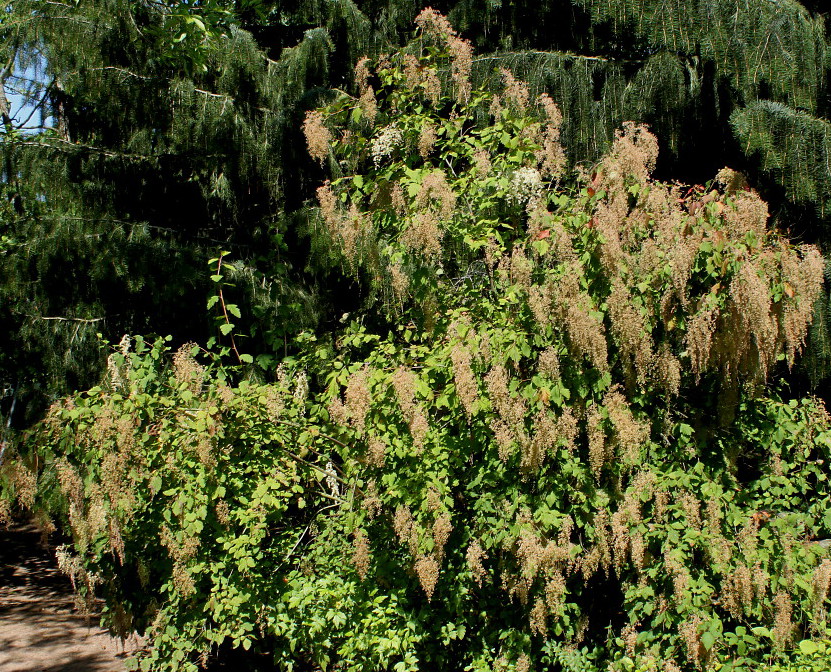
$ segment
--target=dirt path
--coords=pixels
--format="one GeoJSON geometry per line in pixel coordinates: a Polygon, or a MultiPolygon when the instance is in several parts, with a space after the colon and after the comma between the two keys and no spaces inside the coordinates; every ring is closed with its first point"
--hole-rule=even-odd
{"type": "Polygon", "coordinates": [[[0,672],[123,672],[126,655],[120,643],[96,626],[97,619],[87,620],[75,610],[70,582],[57,570],[53,549],[42,544],[39,532],[32,526],[16,526],[9,530],[0,530],[0,672]]]}

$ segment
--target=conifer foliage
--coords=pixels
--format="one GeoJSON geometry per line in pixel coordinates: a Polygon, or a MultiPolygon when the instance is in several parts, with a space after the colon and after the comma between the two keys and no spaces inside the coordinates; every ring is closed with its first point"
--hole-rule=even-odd
{"type": "MultiPolygon", "coordinates": [[[[205,2],[114,0],[49,1],[16,0],[7,3],[1,30],[4,87],[21,91],[36,107],[34,114],[6,115],[2,131],[4,209],[3,376],[10,384],[61,391],[89,385],[104,364],[95,339],[98,331],[114,343],[126,332],[175,333],[178,341],[205,340],[211,327],[200,311],[209,292],[203,261],[228,248],[237,262],[238,303],[277,324],[310,324],[322,314],[335,320],[345,300],[320,255],[309,263],[296,238],[307,227],[305,201],[312,196],[321,172],[299,148],[301,119],[322,97],[351,86],[351,70],[361,57],[393,52],[409,39],[419,3],[306,0],[288,5],[259,0],[212,0],[205,2]]],[[[560,132],[570,165],[595,163],[609,148],[624,121],[648,123],[664,148],[658,168],[661,176],[704,182],[726,163],[744,171],[787,228],[798,214],[797,234],[813,242],[822,242],[829,198],[827,110],[828,34],[817,3],[717,0],[648,2],[575,0],[512,3],[459,1],[436,3],[480,50],[470,64],[472,81],[497,83],[503,66],[528,83],[533,94],[548,93],[564,113],[560,132]]],[[[251,351],[285,348],[285,330],[255,328],[251,351]]],[[[815,329],[813,378],[823,378],[829,363],[828,335],[815,329]]]]}
{"type": "Polygon", "coordinates": [[[822,540],[831,536],[831,494],[824,468],[831,456],[831,421],[817,400],[780,401],[768,384],[779,361],[792,364],[802,349],[823,281],[823,258],[813,245],[794,245],[768,225],[768,206],[739,173],[723,168],[705,190],[656,180],[659,142],[645,125],[624,123],[593,171],[571,171],[563,130],[569,118],[549,95],[536,95],[507,68],[487,87],[473,81],[475,52],[443,15],[427,8],[416,17],[416,39],[394,54],[357,60],[354,95],[344,91],[299,119],[311,157],[325,173],[307,224],[314,248],[329,250],[336,272],[359,288],[363,303],[332,332],[306,332],[297,338],[270,385],[243,380],[197,345],[185,345],[170,360],[164,343],[125,339],[112,353],[103,385],[59,402],[2,474],[5,491],[25,506],[59,513],[74,536],[60,560],[83,594],[106,598],[105,620],[118,632],[143,631],[153,644],[138,664],[144,670],[196,670],[222,646],[257,652],[280,669],[411,670],[633,670],[758,669],[760,661],[819,656],[827,622],[831,561],[822,540]]]}
{"type": "MultiPolygon", "coordinates": [[[[323,304],[310,300],[310,278],[298,272],[308,263],[295,238],[305,227],[304,201],[313,195],[320,172],[300,148],[299,127],[306,111],[335,89],[349,88],[350,72],[360,57],[391,52],[407,41],[419,3],[308,0],[288,5],[255,0],[201,2],[113,0],[50,1],[16,0],[7,4],[1,29],[4,88],[21,92],[36,106],[33,115],[7,110],[2,130],[4,210],[3,256],[3,377],[10,383],[59,391],[90,384],[102,367],[95,333],[116,342],[124,332],[176,333],[177,340],[205,339],[211,324],[199,313],[209,291],[202,264],[218,250],[230,248],[238,264],[239,302],[275,322],[308,324],[322,311],[341,315],[342,293],[322,283],[323,304]],[[261,250],[279,249],[287,239],[289,251],[262,259],[261,250]]],[[[533,3],[469,2],[437,3],[480,50],[470,65],[476,83],[497,82],[503,66],[528,83],[533,94],[548,93],[564,113],[560,132],[570,163],[594,163],[607,151],[625,120],[648,124],[661,141],[660,175],[703,182],[726,163],[744,171],[788,228],[799,214],[798,234],[814,242],[824,242],[831,181],[828,169],[828,36],[821,4],[762,0],[634,1],[550,0],[533,3]]],[[[823,378],[829,363],[828,334],[815,329],[812,378],[823,378]]],[[[285,347],[285,332],[256,333],[252,350],[285,347]]],[[[326,277],[327,265],[317,256],[309,267],[315,281],[326,277]]]]}

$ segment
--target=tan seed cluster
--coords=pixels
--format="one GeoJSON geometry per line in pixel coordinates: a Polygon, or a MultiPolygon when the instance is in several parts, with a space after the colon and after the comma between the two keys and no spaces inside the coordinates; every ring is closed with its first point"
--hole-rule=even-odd
{"type": "Polygon", "coordinates": [[[551,380],[558,380],[560,376],[560,364],[558,352],[555,348],[549,347],[540,354],[538,361],[538,372],[551,380]]]}
{"type": "Polygon", "coordinates": [[[788,363],[792,366],[796,356],[801,350],[804,344],[807,328],[813,320],[815,303],[822,292],[825,263],[820,251],[812,246],[804,246],[798,249],[801,259],[793,254],[782,256],[782,278],[785,289],[785,303],[781,331],[788,363]]]}
{"type": "Polygon", "coordinates": [[[816,622],[822,621],[826,612],[825,605],[831,585],[831,560],[824,558],[814,570],[812,578],[812,604],[816,622]]]}
{"type": "Polygon", "coordinates": [[[415,400],[417,380],[416,374],[408,368],[402,366],[397,369],[392,378],[392,383],[404,418],[408,425],[416,449],[420,451],[423,446],[429,431],[429,422],[421,406],[415,400]]]}
{"type": "Polygon", "coordinates": [[[370,519],[376,518],[380,513],[382,509],[382,503],[377,488],[376,480],[371,480],[367,485],[363,499],[361,503],[362,508],[367,511],[367,514],[370,519]]]}
{"type": "Polygon", "coordinates": [[[364,117],[370,126],[374,124],[377,114],[377,103],[373,87],[369,85],[370,70],[368,65],[370,61],[367,57],[362,57],[357,63],[355,67],[355,78],[360,93],[359,102],[359,106],[363,113],[364,117]]]}
{"type": "Polygon", "coordinates": [[[792,613],[793,609],[790,595],[783,591],[778,591],[774,598],[775,622],[772,632],[774,642],[779,649],[784,649],[792,639],[794,629],[794,625],[792,621],[792,613]]]}
{"type": "Polygon", "coordinates": [[[203,385],[205,373],[205,368],[196,362],[192,354],[192,350],[197,346],[193,343],[185,343],[175,353],[173,359],[173,370],[174,376],[178,383],[185,386],[189,390],[196,396],[200,393],[203,385]]]}
{"type": "Polygon", "coordinates": [[[330,145],[332,141],[332,135],[325,125],[322,112],[316,110],[308,111],[304,121],[303,128],[308,150],[311,157],[322,164],[328,155],[330,145]]]}
{"type": "Polygon", "coordinates": [[[600,473],[606,461],[607,457],[606,439],[603,418],[598,408],[594,405],[589,411],[587,415],[586,424],[589,452],[589,460],[590,466],[595,478],[599,478],[600,473]]]}
{"type": "Polygon", "coordinates": [[[711,347],[719,313],[718,308],[714,306],[700,311],[694,315],[689,324],[686,335],[686,343],[690,356],[692,371],[698,379],[708,367],[710,358],[711,347]]]}
{"type": "Polygon", "coordinates": [[[696,531],[700,531],[702,527],[700,509],[700,503],[697,497],[691,492],[684,490],[680,496],[680,500],[688,525],[696,531]]]}
{"type": "Polygon", "coordinates": [[[485,150],[480,150],[473,154],[474,169],[479,177],[484,177],[490,174],[492,170],[492,165],[489,153],[485,150]]]}
{"type": "Polygon", "coordinates": [[[415,570],[421,585],[427,597],[428,602],[431,601],[438,581],[440,569],[439,563],[431,556],[420,556],[415,564],[415,570]]]}
{"type": "Polygon", "coordinates": [[[369,571],[371,560],[371,552],[369,546],[368,538],[364,530],[360,529],[355,532],[353,540],[353,563],[362,582],[366,577],[369,571]]]}
{"type": "Polygon", "coordinates": [[[393,521],[393,528],[401,543],[407,544],[412,554],[415,554],[418,548],[419,537],[418,530],[410,510],[405,504],[396,508],[393,521]]]}
{"type": "Polygon", "coordinates": [[[542,134],[542,146],[537,153],[537,157],[542,175],[549,179],[558,179],[563,173],[567,163],[565,151],[560,141],[560,134],[563,118],[560,109],[547,94],[541,94],[538,99],[538,104],[543,108],[547,121],[542,134]]]}
{"type": "Polygon", "coordinates": [[[469,42],[460,38],[445,17],[428,6],[416,17],[415,24],[422,30],[423,34],[446,46],[451,60],[451,78],[456,88],[456,96],[459,101],[466,101],[470,94],[470,77],[473,49],[469,42]]]}
{"type": "Polygon", "coordinates": [[[702,619],[697,613],[683,622],[679,627],[679,633],[683,639],[688,660],[697,668],[701,668],[703,655],[705,651],[702,645],[699,631],[702,619]]]}
{"type": "Polygon", "coordinates": [[[393,263],[389,266],[390,282],[395,298],[399,303],[403,303],[409,292],[410,279],[401,263],[393,263]]]}
{"type": "Polygon", "coordinates": [[[373,87],[367,86],[360,95],[358,103],[364,117],[369,125],[374,125],[378,111],[377,101],[373,87]]]}
{"type": "Polygon", "coordinates": [[[351,374],[348,382],[345,395],[345,407],[348,412],[351,423],[359,434],[364,434],[366,418],[372,403],[372,397],[369,386],[370,372],[366,366],[351,374]]]}
{"type": "Polygon", "coordinates": [[[472,368],[472,361],[470,349],[461,343],[457,343],[451,350],[450,356],[452,363],[456,392],[468,418],[474,414],[474,405],[478,400],[479,393],[477,380],[472,368]]]}
{"type": "Polygon", "coordinates": [[[223,527],[228,528],[231,523],[231,519],[230,508],[226,500],[220,498],[215,505],[215,511],[218,521],[223,527]]]}
{"type": "Polygon", "coordinates": [[[653,342],[647,328],[643,314],[634,304],[628,289],[620,279],[616,278],[612,284],[612,290],[607,300],[613,335],[617,341],[626,369],[627,385],[632,389],[637,384],[643,384],[653,372],[653,342]]]}
{"type": "Polygon", "coordinates": [[[530,100],[530,95],[527,84],[515,78],[509,70],[502,68],[500,72],[504,85],[503,98],[513,105],[518,111],[523,112],[527,110],[530,100]]]}
{"type": "Polygon", "coordinates": [[[574,263],[567,268],[554,289],[554,300],[555,314],[559,322],[565,325],[571,346],[580,357],[586,357],[597,370],[602,371],[608,370],[607,346],[605,329],[591,297],[580,287],[581,269],[574,263]]]}
{"type": "Polygon", "coordinates": [[[448,183],[444,171],[436,169],[430,172],[424,177],[416,197],[416,206],[421,209],[436,206],[441,219],[446,220],[452,218],[457,198],[452,188],[448,183]]]}
{"type": "Polygon", "coordinates": [[[419,135],[418,146],[418,150],[420,155],[423,159],[427,159],[437,140],[437,136],[435,128],[433,124],[428,122],[423,124],[419,135]]]}
{"type": "Polygon", "coordinates": [[[439,225],[439,215],[431,209],[416,214],[409,222],[401,237],[402,242],[411,250],[429,259],[440,257],[442,251],[441,242],[443,238],[443,232],[439,225]]]}
{"type": "Polygon", "coordinates": [[[751,233],[759,243],[765,240],[767,223],[769,216],[768,206],[759,196],[756,192],[747,190],[735,193],[731,207],[727,207],[722,210],[724,220],[731,237],[738,239],[743,238],[746,234],[751,233]]]}
{"type": "Polygon", "coordinates": [[[345,426],[349,424],[349,412],[339,397],[334,397],[329,403],[327,408],[329,415],[331,421],[338,425],[345,426]]]}
{"type": "Polygon", "coordinates": [[[366,213],[360,212],[355,204],[351,205],[349,210],[345,213],[338,208],[336,197],[328,181],[317,189],[317,197],[320,207],[320,214],[327,231],[332,240],[337,242],[348,261],[352,263],[357,259],[362,243],[369,238],[372,228],[371,219],[366,213]]]}
{"type": "Polygon", "coordinates": [[[0,501],[0,529],[7,529],[13,520],[11,505],[8,499],[2,498],[0,501]]]}
{"type": "MultiPolygon", "coordinates": [[[[536,322],[543,330],[551,322],[552,314],[552,287],[550,283],[543,285],[532,285],[528,290],[528,304],[536,322]]],[[[530,282],[530,271],[526,276],[530,282]]]]}
{"type": "Polygon", "coordinates": [[[487,575],[483,562],[488,556],[477,540],[474,540],[469,546],[466,555],[467,563],[470,570],[477,585],[481,587],[483,581],[487,575]]]}
{"type": "Polygon", "coordinates": [[[496,364],[485,377],[488,394],[491,402],[501,419],[510,426],[524,425],[524,420],[527,410],[525,402],[519,395],[513,396],[509,388],[509,376],[506,368],[500,364],[496,364]]]}
{"type": "Polygon", "coordinates": [[[733,617],[739,619],[752,608],[754,597],[754,587],[752,574],[747,566],[743,563],[739,563],[725,578],[722,584],[722,601],[725,607],[733,617]]]}
{"type": "Polygon", "coordinates": [[[31,510],[34,508],[35,500],[37,492],[37,473],[27,467],[20,460],[13,460],[5,468],[6,475],[12,485],[14,491],[18,502],[23,508],[31,510]]]}
{"type": "Polygon", "coordinates": [[[538,597],[535,601],[529,615],[529,626],[532,633],[540,636],[546,639],[548,630],[547,625],[548,611],[543,597],[538,597]]]}
{"type": "Polygon", "coordinates": [[[494,419],[491,423],[491,430],[497,443],[499,459],[503,462],[507,462],[515,450],[516,446],[513,433],[508,425],[500,419],[494,419]]]}
{"type": "Polygon", "coordinates": [[[359,91],[363,92],[369,85],[369,80],[371,73],[369,66],[370,60],[368,57],[364,56],[357,61],[354,71],[355,78],[359,91]]]}
{"type": "Polygon", "coordinates": [[[619,448],[620,457],[629,465],[635,465],[638,461],[641,448],[648,439],[649,435],[649,423],[636,420],[625,397],[619,387],[614,387],[605,394],[603,402],[614,429],[614,436],[619,448]]]}
{"type": "Polygon", "coordinates": [[[434,522],[432,528],[432,534],[435,546],[435,551],[436,555],[439,560],[444,557],[444,550],[453,528],[449,515],[445,512],[437,517],[434,522]]]}
{"type": "Polygon", "coordinates": [[[510,265],[510,271],[511,279],[513,283],[521,286],[527,290],[531,288],[531,279],[533,268],[533,263],[525,254],[521,246],[518,245],[513,248],[510,265]]]}

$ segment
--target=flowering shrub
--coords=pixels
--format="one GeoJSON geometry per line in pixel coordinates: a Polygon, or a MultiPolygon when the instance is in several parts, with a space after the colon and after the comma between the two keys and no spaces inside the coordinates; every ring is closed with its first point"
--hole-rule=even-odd
{"type": "Polygon", "coordinates": [[[304,127],[310,151],[333,175],[319,190],[315,245],[334,250],[341,265],[366,291],[365,311],[335,335],[307,334],[272,385],[228,384],[221,370],[203,370],[190,348],[178,352],[168,373],[158,344],[113,354],[110,383],[55,408],[34,440],[51,466],[41,476],[43,493],[56,473],[75,543],[63,562],[87,590],[103,590],[112,626],[149,632],[154,644],[141,669],[193,669],[214,646],[226,643],[268,653],[282,669],[417,670],[633,669],[690,670],[779,655],[826,625],[831,562],[822,539],[831,536],[831,502],[825,468],[831,449],[831,422],[819,401],[780,401],[767,386],[770,376],[798,356],[821,284],[822,260],[814,247],[794,247],[767,226],[767,207],[736,172],[722,170],[710,188],[687,189],[652,179],[658,143],[645,127],[626,123],[603,162],[572,180],[559,139],[561,112],[545,94],[536,98],[506,70],[500,92],[477,90],[470,83],[472,49],[439,14],[427,9],[418,18],[419,37],[407,50],[357,67],[357,96],[344,95],[308,115],[304,127]]]}

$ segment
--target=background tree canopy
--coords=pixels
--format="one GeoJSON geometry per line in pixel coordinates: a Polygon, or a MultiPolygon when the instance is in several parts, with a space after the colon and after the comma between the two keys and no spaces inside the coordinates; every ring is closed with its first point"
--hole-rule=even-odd
{"type": "Polygon", "coordinates": [[[81,1],[8,3],[3,23],[4,85],[30,98],[30,116],[1,99],[3,115],[2,374],[30,417],[63,394],[0,463],[0,522],[16,503],[62,525],[73,537],[58,558],[84,596],[105,598],[104,620],[116,633],[145,632],[153,644],[138,663],[143,670],[195,670],[222,650],[248,651],[281,669],[624,670],[756,669],[764,663],[826,668],[831,526],[831,422],[820,401],[802,396],[798,357],[808,341],[807,379],[822,381],[827,349],[825,263],[828,169],[825,161],[828,54],[825,17],[803,2],[652,2],[454,3],[435,10],[402,3],[81,1]],[[167,340],[123,334],[172,334],[167,340]]]}
{"type": "MultiPolygon", "coordinates": [[[[212,327],[202,308],[210,290],[204,263],[219,248],[232,252],[236,298],[253,330],[247,342],[254,353],[284,349],[288,330],[334,319],[351,309],[352,289],[332,280],[326,258],[310,257],[304,237],[307,201],[314,193],[321,171],[302,149],[300,126],[305,112],[337,89],[354,90],[351,73],[358,58],[393,51],[407,40],[420,5],[408,2],[199,2],[104,0],[48,3],[26,0],[7,3],[2,25],[3,85],[28,97],[35,108],[11,118],[3,101],[3,135],[3,376],[11,387],[59,392],[92,384],[102,365],[95,333],[117,341],[124,332],[173,333],[178,341],[206,339],[212,327]]],[[[471,75],[477,84],[496,81],[499,67],[508,67],[536,93],[547,92],[563,111],[562,139],[571,164],[589,166],[601,156],[624,121],[647,123],[662,145],[657,176],[702,184],[726,164],[745,173],[770,205],[775,224],[802,240],[824,245],[831,181],[828,166],[828,31],[819,6],[789,1],[556,2],[434,3],[477,48],[471,75]]],[[[827,302],[820,303],[807,362],[814,384],[826,376],[828,357],[827,302]]]]}

